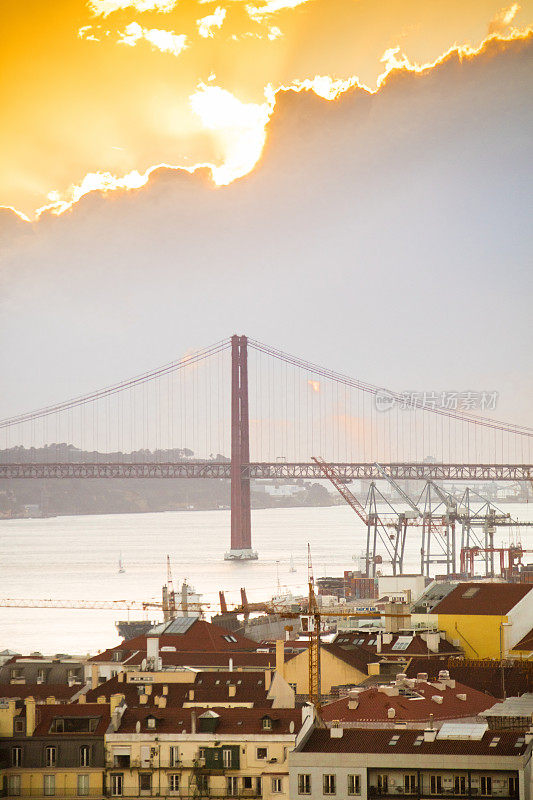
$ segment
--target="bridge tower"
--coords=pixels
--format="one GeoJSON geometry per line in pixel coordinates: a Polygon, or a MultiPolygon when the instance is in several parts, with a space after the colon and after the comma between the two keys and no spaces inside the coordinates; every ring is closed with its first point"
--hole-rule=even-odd
{"type": "Polygon", "coordinates": [[[250,477],[244,477],[242,467],[250,462],[249,445],[248,369],[247,362],[247,337],[234,335],[231,341],[232,363],[231,410],[231,548],[225,555],[225,560],[253,560],[258,558],[257,552],[252,550],[251,541],[251,524],[250,477]]]}

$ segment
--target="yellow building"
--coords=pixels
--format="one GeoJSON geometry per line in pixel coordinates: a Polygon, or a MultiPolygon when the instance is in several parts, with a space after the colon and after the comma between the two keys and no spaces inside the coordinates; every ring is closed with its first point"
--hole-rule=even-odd
{"type": "Polygon", "coordinates": [[[507,657],[514,647],[531,628],[533,617],[533,586],[527,584],[487,583],[459,583],[432,611],[438,616],[438,629],[446,632],[446,639],[463,648],[467,658],[478,659],[499,659],[507,657]]]}
{"type": "Polygon", "coordinates": [[[218,707],[214,709],[162,707],[158,708],[129,708],[123,703],[113,712],[111,729],[106,736],[106,783],[108,795],[115,797],[135,797],[152,796],[189,798],[196,797],[242,797],[272,799],[288,798],[288,754],[293,747],[302,722],[302,710],[291,709],[218,707]]]}
{"type": "MultiPolygon", "coordinates": [[[[379,674],[379,664],[373,655],[368,655],[362,651],[348,651],[335,644],[324,644],[320,646],[321,690],[322,694],[328,694],[333,686],[352,684],[358,685],[371,674],[379,674]]],[[[283,661],[283,655],[279,652],[284,642],[277,642],[276,672],[281,674],[298,695],[305,695],[309,693],[309,657],[307,648],[283,661]]]]}
{"type": "Polygon", "coordinates": [[[13,700],[0,701],[0,756],[2,784],[5,788],[4,795],[9,798],[24,797],[37,798],[59,796],[63,798],[76,798],[81,797],[104,798],[104,735],[110,723],[110,710],[108,704],[45,704],[37,706],[33,697],[27,697],[21,710],[13,700]]]}

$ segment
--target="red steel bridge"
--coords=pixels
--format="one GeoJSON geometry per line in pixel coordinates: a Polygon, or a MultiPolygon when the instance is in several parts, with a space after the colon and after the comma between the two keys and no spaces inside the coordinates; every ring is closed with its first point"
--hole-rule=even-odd
{"type": "Polygon", "coordinates": [[[457,481],[533,481],[532,446],[533,428],[499,421],[489,414],[491,398],[485,393],[471,391],[410,393],[387,390],[306,361],[237,334],[206,349],[191,353],[173,363],[97,391],[1,421],[0,479],[149,478],[229,479],[231,483],[231,558],[256,557],[251,547],[250,480],[293,481],[301,479],[324,479],[323,471],[312,456],[320,456],[331,464],[339,481],[382,480],[384,471],[392,480],[457,481]]]}

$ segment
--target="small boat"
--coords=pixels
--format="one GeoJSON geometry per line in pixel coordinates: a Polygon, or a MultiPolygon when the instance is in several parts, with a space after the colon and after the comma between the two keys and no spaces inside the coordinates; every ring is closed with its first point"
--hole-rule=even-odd
{"type": "Polygon", "coordinates": [[[118,573],[125,573],[125,569],[122,562],[122,554],[120,554],[118,562],[118,573]]]}

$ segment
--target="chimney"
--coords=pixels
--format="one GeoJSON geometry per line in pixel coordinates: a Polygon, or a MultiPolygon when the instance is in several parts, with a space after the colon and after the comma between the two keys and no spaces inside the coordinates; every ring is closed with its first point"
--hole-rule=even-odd
{"type": "Polygon", "coordinates": [[[427,742],[434,742],[436,738],[437,732],[437,730],[433,728],[427,728],[425,729],[424,730],[424,741],[427,742]]]}
{"type": "Polygon", "coordinates": [[[389,707],[387,711],[388,720],[389,719],[394,719],[396,714],[395,708],[391,707],[389,707]]]}
{"type": "Polygon", "coordinates": [[[106,704],[107,701],[105,696],[103,695],[99,695],[97,698],[97,703],[100,704],[106,704]]]}
{"type": "Polygon", "coordinates": [[[194,701],[194,690],[192,687],[188,692],[188,700],[190,701],[194,701]]]}
{"type": "Polygon", "coordinates": [[[159,708],[166,708],[167,704],[167,698],[166,696],[162,696],[160,697],[159,698],[159,708]]]}
{"type": "Polygon", "coordinates": [[[153,659],[156,665],[159,657],[159,637],[155,636],[150,636],[146,638],[147,646],[147,659],[153,659]]]}
{"type": "Polygon", "coordinates": [[[124,694],[117,693],[110,696],[110,713],[112,716],[116,709],[125,698],[124,694]]]}
{"type": "Polygon", "coordinates": [[[135,726],[135,730],[138,735],[141,731],[141,722],[138,720],[137,719],[135,726]]]}
{"type": "Polygon", "coordinates": [[[341,727],[340,726],[338,721],[336,721],[330,729],[330,738],[342,738],[343,734],[343,728],[341,727]]]}
{"type": "Polygon", "coordinates": [[[93,662],[91,669],[91,689],[93,690],[97,688],[98,686],[98,665],[94,663],[93,662]]]}
{"type": "Polygon", "coordinates": [[[192,708],[191,713],[191,734],[196,734],[197,726],[197,721],[196,710],[192,708]]]}
{"type": "Polygon", "coordinates": [[[34,697],[28,697],[25,699],[26,717],[26,735],[29,736],[33,735],[36,725],[36,703],[34,697]]]}
{"type": "Polygon", "coordinates": [[[139,696],[139,701],[140,705],[146,705],[148,702],[148,695],[145,693],[144,693],[139,696]]]}
{"type": "Polygon", "coordinates": [[[229,698],[235,697],[236,695],[236,685],[230,684],[228,687],[228,694],[229,698]]]}
{"type": "Polygon", "coordinates": [[[51,705],[55,704],[56,701],[54,696],[48,696],[45,701],[47,705],[51,705]]]}
{"type": "Polygon", "coordinates": [[[228,668],[230,672],[233,672],[233,659],[231,656],[229,659],[228,668]]]}
{"type": "Polygon", "coordinates": [[[265,689],[267,692],[270,690],[272,679],[272,673],[270,669],[266,669],[268,670],[265,670],[265,676],[264,681],[265,685],[265,689]]]}
{"type": "Polygon", "coordinates": [[[78,699],[78,703],[81,704],[85,704],[86,702],[86,696],[85,694],[81,694],[78,699]]]}
{"type": "Polygon", "coordinates": [[[162,688],[162,693],[164,697],[168,696],[168,685],[163,685],[162,688]]]}
{"type": "Polygon", "coordinates": [[[284,640],[279,638],[276,642],[276,672],[283,678],[285,677],[284,668],[284,640]]]}
{"type": "Polygon", "coordinates": [[[144,687],[144,691],[147,696],[148,694],[148,696],[152,694],[152,685],[145,685],[144,687]]]}
{"type": "Polygon", "coordinates": [[[124,678],[125,674],[122,670],[118,674],[117,678],[118,682],[124,682],[124,678]]]}
{"type": "Polygon", "coordinates": [[[376,639],[376,652],[381,655],[382,647],[382,636],[381,632],[378,632],[376,639]]]}
{"type": "Polygon", "coordinates": [[[428,680],[428,673],[426,672],[420,672],[418,673],[417,674],[417,680],[419,681],[423,681],[427,682],[428,680]]]}

